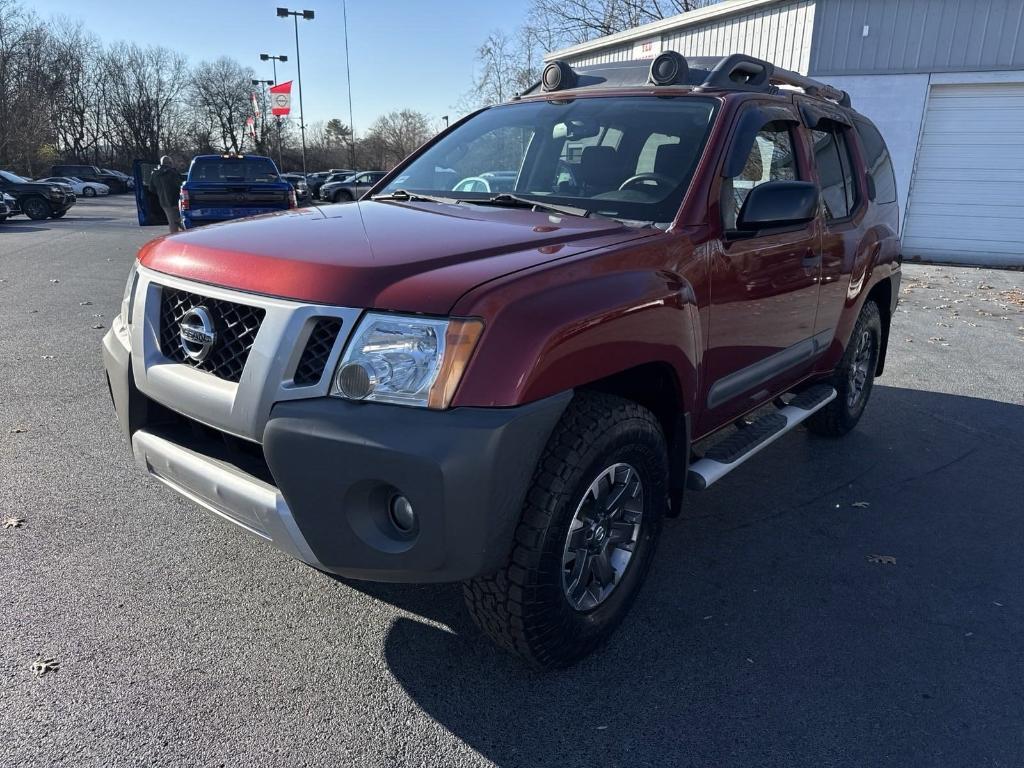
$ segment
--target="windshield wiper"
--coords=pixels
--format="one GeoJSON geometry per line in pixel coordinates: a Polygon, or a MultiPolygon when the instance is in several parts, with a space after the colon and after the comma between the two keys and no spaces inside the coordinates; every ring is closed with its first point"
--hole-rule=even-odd
{"type": "Polygon", "coordinates": [[[419,201],[432,202],[446,204],[457,204],[463,201],[459,199],[423,194],[400,189],[388,194],[378,194],[371,198],[376,201],[382,200],[409,201],[419,201]]]}
{"type": "Polygon", "coordinates": [[[581,217],[589,217],[591,212],[586,209],[549,203],[507,193],[502,193],[489,198],[466,200],[472,204],[530,208],[581,217]]]}

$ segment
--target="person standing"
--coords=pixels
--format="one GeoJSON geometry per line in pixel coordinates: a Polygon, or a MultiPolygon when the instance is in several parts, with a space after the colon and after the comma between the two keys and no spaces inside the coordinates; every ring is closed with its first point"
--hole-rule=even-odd
{"type": "Polygon", "coordinates": [[[171,234],[181,231],[180,216],[178,206],[181,184],[181,175],[174,166],[170,155],[161,157],[159,166],[152,173],[149,183],[150,190],[156,194],[160,205],[166,216],[171,234]]]}

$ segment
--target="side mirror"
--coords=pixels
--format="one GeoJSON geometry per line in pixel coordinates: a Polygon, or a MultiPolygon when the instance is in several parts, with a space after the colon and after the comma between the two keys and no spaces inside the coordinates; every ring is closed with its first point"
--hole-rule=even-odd
{"type": "Polygon", "coordinates": [[[804,224],[814,219],[819,208],[819,195],[817,186],[813,183],[804,181],[771,181],[756,186],[749,192],[737,218],[737,229],[747,232],[777,227],[804,224]]]}

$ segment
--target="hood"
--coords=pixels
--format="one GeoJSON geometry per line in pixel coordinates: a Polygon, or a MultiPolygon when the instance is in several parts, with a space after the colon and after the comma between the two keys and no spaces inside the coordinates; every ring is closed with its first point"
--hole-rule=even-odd
{"type": "Polygon", "coordinates": [[[366,201],[322,208],[305,208],[202,228],[152,241],[140,251],[140,262],[150,269],[224,287],[314,303],[445,315],[464,293],[484,282],[520,270],[596,248],[659,234],[659,230],[632,228],[608,219],[571,217],[519,209],[428,203],[366,201]]]}

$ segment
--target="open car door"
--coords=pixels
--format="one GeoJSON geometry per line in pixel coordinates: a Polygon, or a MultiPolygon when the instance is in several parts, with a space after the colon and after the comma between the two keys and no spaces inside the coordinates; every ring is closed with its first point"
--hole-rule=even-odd
{"type": "Polygon", "coordinates": [[[153,172],[158,166],[154,163],[135,159],[133,163],[133,175],[135,184],[134,193],[136,202],[138,219],[140,226],[168,225],[167,219],[160,205],[159,200],[155,192],[151,191],[149,183],[153,172]]]}

